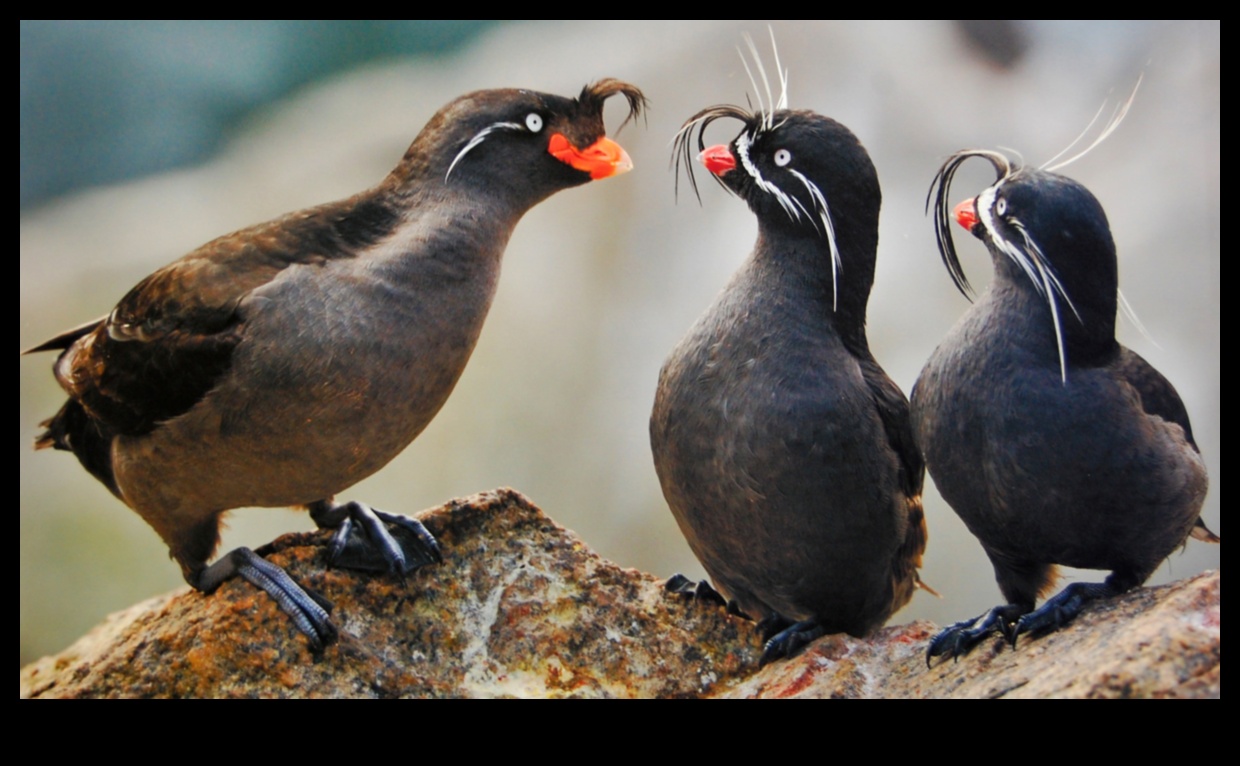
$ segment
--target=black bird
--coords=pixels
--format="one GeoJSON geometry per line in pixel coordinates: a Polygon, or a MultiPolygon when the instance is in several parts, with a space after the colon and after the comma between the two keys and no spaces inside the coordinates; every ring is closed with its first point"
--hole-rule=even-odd
{"type": "Polygon", "coordinates": [[[947,198],[954,173],[971,156],[988,160],[998,173],[996,183],[952,211],[958,222],[986,244],[996,269],[992,283],[929,358],[912,391],[913,422],[929,471],[944,498],[979,539],[991,561],[1006,604],[945,629],[930,642],[927,657],[960,656],[997,629],[1014,643],[1020,634],[1050,632],[1074,618],[1088,601],[1119,594],[1142,584],[1172,551],[1193,538],[1219,543],[1199,517],[1209,481],[1184,406],[1172,384],[1140,356],[1116,342],[1117,256],[1106,216],[1097,199],[1080,183],[1053,172],[1016,166],[998,152],[967,149],[948,158],[931,185],[939,250],[955,284],[967,297],[969,288],[951,240],[947,198]],[[1055,585],[1058,565],[1111,571],[1104,583],[1073,583],[1035,610],[1035,602],[1055,585]]]}
{"type": "Polygon", "coordinates": [[[333,505],[332,496],[382,468],[421,432],[444,404],[468,361],[494,294],[506,243],[522,214],[554,192],[631,169],[625,151],[604,136],[603,103],[613,94],[625,97],[633,120],[646,104],[640,89],[607,78],[584,88],[576,99],[524,90],[485,90],[464,95],[442,108],[425,126],[394,170],[377,186],[347,199],[290,214],[213,240],[141,281],[107,316],[59,335],[29,351],[61,350],[53,371],[70,398],[37,439],[36,448],[71,450],[86,469],[156,529],[192,586],[208,593],[237,573],[275,598],[317,650],[337,635],[325,608],[279,568],[241,547],[211,564],[222,514],[241,506],[305,506],[319,526],[337,528],[331,552],[334,564],[402,573],[440,558],[438,544],[418,521],[374,510],[358,502],[333,505]]]}
{"type": "Polygon", "coordinates": [[[762,662],[794,654],[802,645],[826,633],[870,634],[908,601],[919,582],[917,571],[927,539],[921,503],[923,464],[913,440],[907,400],[871,355],[864,329],[867,303],[874,275],[881,196],[877,174],[865,149],[844,125],[810,111],[789,111],[782,107],[752,112],[730,104],[706,108],[685,122],[675,141],[676,163],[691,161],[691,135],[696,127],[699,158],[725,188],[745,200],[759,221],[758,239],[749,258],[670,355],[661,370],[651,421],[651,446],[664,495],[692,550],[734,609],[759,620],[767,639],[762,662]],[[743,130],[728,146],[704,147],[705,127],[722,117],[740,120],[743,130]]]}

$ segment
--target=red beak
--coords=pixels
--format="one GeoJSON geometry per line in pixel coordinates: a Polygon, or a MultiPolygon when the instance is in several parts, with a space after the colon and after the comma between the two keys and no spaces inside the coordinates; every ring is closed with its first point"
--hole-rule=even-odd
{"type": "Polygon", "coordinates": [[[709,171],[716,175],[722,175],[736,167],[736,161],[727,146],[722,144],[710,147],[704,150],[699,154],[698,158],[709,171]]]}
{"type": "Polygon", "coordinates": [[[562,134],[556,133],[550,137],[548,152],[561,161],[575,168],[589,173],[591,178],[596,180],[628,172],[633,166],[631,159],[625,150],[619,145],[606,137],[601,138],[589,147],[579,150],[562,134]]]}
{"type": "Polygon", "coordinates": [[[953,210],[953,214],[958,223],[967,230],[972,232],[974,226],[978,225],[978,218],[976,212],[976,198],[970,198],[958,204],[953,210]]]}

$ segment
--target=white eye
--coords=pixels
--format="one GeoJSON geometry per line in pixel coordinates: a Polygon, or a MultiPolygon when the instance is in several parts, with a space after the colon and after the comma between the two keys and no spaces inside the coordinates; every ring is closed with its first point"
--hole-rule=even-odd
{"type": "Polygon", "coordinates": [[[774,155],[774,160],[777,166],[782,167],[788,165],[792,158],[789,150],[785,149],[778,149],[774,155]]]}
{"type": "Polygon", "coordinates": [[[528,130],[534,133],[540,132],[543,126],[543,119],[538,113],[529,113],[525,119],[525,124],[528,130]]]}
{"type": "Polygon", "coordinates": [[[1005,199],[999,199],[995,206],[996,214],[1000,216],[1004,215],[1007,207],[1005,199]]]}

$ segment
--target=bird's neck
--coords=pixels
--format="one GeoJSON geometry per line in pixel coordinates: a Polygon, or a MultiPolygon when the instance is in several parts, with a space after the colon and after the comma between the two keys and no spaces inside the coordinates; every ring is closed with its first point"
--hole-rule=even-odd
{"type": "MultiPolygon", "coordinates": [[[[1054,292],[1055,306],[1063,336],[1065,353],[1069,364],[1089,366],[1103,363],[1111,357],[1116,347],[1115,332],[1117,293],[1113,280],[1102,280],[1105,284],[1086,284],[1070,275],[1059,275],[1069,300],[1054,292]]],[[[1011,304],[1011,316],[1008,321],[1027,325],[1027,336],[1058,362],[1058,348],[1054,333],[1054,314],[1045,295],[1037,290],[1027,274],[1005,256],[996,256],[994,288],[1004,304],[1011,304]]]]}
{"type": "Polygon", "coordinates": [[[416,279],[425,279],[428,272],[441,271],[445,278],[470,279],[482,274],[498,273],[500,260],[509,239],[523,211],[510,209],[485,197],[466,194],[445,184],[425,184],[414,191],[378,192],[378,197],[390,200],[396,220],[386,235],[367,249],[362,255],[377,264],[382,264],[393,275],[404,274],[416,279]]]}
{"type": "Polygon", "coordinates": [[[857,352],[868,349],[865,333],[865,325],[868,300],[874,277],[877,230],[869,237],[836,233],[840,259],[833,276],[831,249],[825,237],[811,229],[798,230],[790,233],[787,229],[768,229],[760,224],[758,239],[753,256],[756,266],[768,274],[771,281],[789,294],[799,294],[807,304],[828,318],[843,341],[857,352]]]}

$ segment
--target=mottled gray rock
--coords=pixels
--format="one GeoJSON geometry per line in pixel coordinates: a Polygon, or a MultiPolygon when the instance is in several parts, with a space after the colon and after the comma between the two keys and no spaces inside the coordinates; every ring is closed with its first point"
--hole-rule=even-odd
{"type": "Polygon", "coordinates": [[[939,660],[928,670],[925,660],[926,643],[939,628],[926,620],[884,629],[867,641],[841,635],[823,637],[790,661],[778,663],[714,696],[728,698],[1215,698],[1221,697],[1221,572],[1211,571],[1163,586],[1137,589],[1117,598],[1091,604],[1073,624],[1039,639],[1021,638],[1015,651],[996,636],[956,662],[939,660]]]}
{"type": "Polygon", "coordinates": [[[184,589],[115,614],[60,655],[41,659],[20,671],[20,694],[29,697],[655,697],[698,696],[721,682],[737,678],[755,668],[761,643],[751,623],[667,593],[653,576],[606,562],[516,491],[502,489],[449,503],[419,516],[443,546],[445,561],[400,578],[325,568],[327,532],[285,535],[259,551],[335,604],[332,617],[341,631],[340,641],[316,656],[271,598],[238,578],[209,596],[184,589]]]}
{"type": "Polygon", "coordinates": [[[867,641],[841,635],[824,637],[791,660],[757,668],[761,641],[752,622],[726,614],[721,606],[667,593],[654,576],[607,562],[514,490],[501,489],[448,503],[419,516],[444,546],[445,561],[400,579],[324,568],[328,532],[285,535],[260,551],[332,601],[342,640],[316,656],[269,596],[237,579],[208,597],[185,588],[117,612],[61,654],[40,659],[19,671],[19,694],[24,697],[887,697],[1219,697],[1221,693],[1221,575],[1218,571],[1091,605],[1071,626],[1041,639],[1022,639],[1016,651],[994,638],[960,661],[925,667],[925,644],[938,628],[927,621],[886,628],[867,641]]]}

